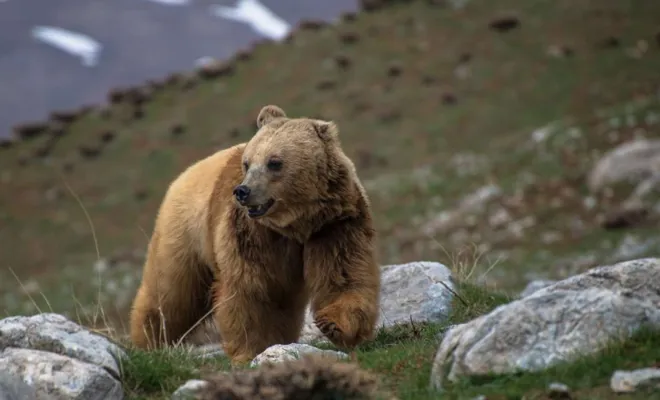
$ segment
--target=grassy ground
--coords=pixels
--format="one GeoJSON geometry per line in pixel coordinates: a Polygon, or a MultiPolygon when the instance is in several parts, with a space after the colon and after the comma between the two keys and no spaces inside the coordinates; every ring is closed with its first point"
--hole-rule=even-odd
{"type": "Polygon", "coordinates": [[[185,166],[217,149],[251,138],[257,113],[264,104],[277,103],[292,115],[318,116],[338,121],[345,149],[354,160],[372,198],[381,241],[382,263],[429,259],[444,261],[458,257],[467,262],[476,251],[486,266],[498,261],[487,283],[515,291],[531,278],[558,278],[621,255],[639,256],[659,250],[653,220],[627,230],[607,231],[600,227],[602,216],[615,201],[599,202],[590,209],[584,179],[599,154],[636,135],[658,138],[660,109],[657,74],[660,63],[657,20],[660,2],[513,0],[474,0],[459,10],[418,1],[394,5],[330,27],[300,31],[288,43],[258,45],[248,58],[237,57],[231,73],[209,80],[182,74],[150,85],[142,100],[119,99],[102,110],[88,112],[70,124],[59,125],[47,133],[0,150],[0,242],[3,246],[0,268],[0,308],[8,314],[36,312],[37,307],[86,316],[98,300],[120,331],[138,279],[143,255],[158,205],[168,184],[185,166]],[[520,22],[506,32],[490,27],[507,18],[520,22]],[[472,210],[457,211],[478,194],[481,199],[472,210]]]}
{"type": "MultiPolygon", "coordinates": [[[[570,0],[471,0],[460,10],[426,1],[394,2],[381,10],[347,19],[335,26],[300,31],[284,44],[262,44],[231,62],[232,70],[214,79],[183,73],[146,86],[137,95],[114,96],[109,106],[89,111],[71,123],[53,123],[48,131],[0,150],[0,311],[10,315],[50,310],[71,316],[88,325],[108,326],[120,336],[125,330],[127,310],[139,280],[142,259],[158,205],[169,182],[187,165],[217,149],[250,139],[258,111],[264,104],[276,103],[293,116],[305,115],[333,119],[339,124],[345,151],[353,158],[371,196],[381,241],[381,261],[389,263],[428,259],[454,264],[472,264],[478,255],[478,269],[496,265],[481,283],[510,293],[519,290],[529,279],[565,277],[606,261],[657,254],[660,244],[654,218],[621,230],[604,230],[601,221],[625,194],[594,202],[585,186],[585,175],[602,153],[635,136],[660,137],[659,27],[660,3],[650,1],[570,0]]],[[[401,343],[381,352],[401,346],[400,359],[412,362],[415,346],[401,343]]],[[[424,339],[414,339],[424,357],[431,357],[424,339]]],[[[395,366],[379,360],[372,368],[382,370],[395,366]]]]}
{"type": "MultiPolygon", "coordinates": [[[[471,399],[483,394],[488,400],[523,399],[545,400],[549,398],[548,386],[552,383],[562,383],[568,385],[575,400],[590,399],[606,400],[611,399],[660,399],[660,393],[644,391],[627,395],[614,394],[609,387],[609,380],[615,370],[642,368],[656,365],[660,357],[660,336],[655,332],[641,331],[628,341],[613,344],[602,352],[569,364],[559,365],[541,373],[515,374],[462,380],[448,386],[442,394],[443,399],[471,399]]],[[[387,331],[381,331],[374,341],[363,346],[356,352],[358,361],[362,368],[377,374],[383,389],[395,395],[401,400],[413,400],[436,399],[440,394],[428,389],[431,365],[439,343],[439,338],[449,325],[467,321],[509,301],[509,297],[469,284],[461,284],[458,291],[461,300],[454,300],[452,315],[446,323],[439,324],[401,325],[387,331]]],[[[167,399],[175,389],[186,381],[216,370],[229,369],[227,359],[223,357],[211,360],[196,359],[184,349],[154,352],[130,351],[128,360],[123,364],[124,382],[130,399],[167,399]]],[[[332,345],[323,345],[322,348],[333,348],[332,345]]]]}

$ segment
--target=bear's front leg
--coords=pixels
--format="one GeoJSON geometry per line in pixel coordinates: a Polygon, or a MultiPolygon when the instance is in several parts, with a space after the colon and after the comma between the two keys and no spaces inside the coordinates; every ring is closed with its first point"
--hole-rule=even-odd
{"type": "Polygon", "coordinates": [[[324,335],[336,346],[349,349],[373,338],[380,308],[380,269],[375,259],[374,248],[374,231],[365,221],[349,220],[326,228],[314,235],[304,246],[305,279],[311,295],[311,308],[315,318],[315,323],[324,335]]]}
{"type": "Polygon", "coordinates": [[[253,358],[269,347],[276,344],[287,344],[296,342],[302,329],[307,301],[306,295],[303,288],[294,288],[289,292],[273,296],[273,292],[269,290],[269,285],[259,279],[249,279],[249,284],[226,276],[222,282],[217,282],[214,288],[215,306],[215,320],[222,339],[223,348],[234,366],[240,366],[250,362],[253,358]]]}

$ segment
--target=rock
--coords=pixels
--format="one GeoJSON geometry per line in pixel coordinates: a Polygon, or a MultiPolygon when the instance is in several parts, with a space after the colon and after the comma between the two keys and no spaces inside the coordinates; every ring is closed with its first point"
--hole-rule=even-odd
{"type": "Polygon", "coordinates": [[[422,232],[430,237],[454,231],[457,226],[465,223],[466,218],[472,214],[480,214],[485,212],[489,204],[502,197],[502,190],[498,185],[490,184],[480,188],[464,197],[456,208],[443,211],[429,219],[421,228],[422,232]]]}
{"type": "Polygon", "coordinates": [[[118,378],[120,375],[120,368],[115,357],[123,357],[125,354],[121,348],[108,340],[104,336],[92,333],[61,315],[52,313],[46,313],[27,317],[19,316],[6,318],[0,321],[0,351],[9,348],[21,348],[46,351],[59,354],[102,367],[118,378]]]}
{"type": "Polygon", "coordinates": [[[612,253],[607,259],[607,263],[615,263],[636,258],[640,258],[645,256],[650,253],[651,254],[660,247],[660,238],[651,236],[652,237],[646,236],[642,237],[630,234],[626,234],[612,253]]]}
{"type": "Polygon", "coordinates": [[[562,383],[554,382],[549,384],[547,389],[548,393],[548,397],[551,399],[562,400],[569,400],[573,397],[571,395],[570,388],[566,385],[562,383]]]}
{"type": "Polygon", "coordinates": [[[76,399],[87,400],[124,399],[122,384],[105,369],[99,366],[79,361],[75,359],[46,351],[16,348],[7,348],[0,355],[0,364],[5,372],[31,385],[35,389],[37,399],[70,400],[76,399]]]}
{"type": "Polygon", "coordinates": [[[203,389],[205,389],[210,383],[204,380],[195,379],[191,379],[178,388],[171,396],[171,400],[185,400],[197,397],[203,389]]]}
{"type": "Polygon", "coordinates": [[[541,289],[551,285],[558,281],[552,280],[535,280],[528,283],[527,285],[520,294],[519,297],[523,298],[528,296],[537,291],[541,289]]]}
{"type": "Polygon", "coordinates": [[[0,400],[18,400],[31,399],[35,398],[36,394],[35,390],[24,382],[21,378],[9,373],[5,371],[0,371],[0,400]]]}
{"type": "Polygon", "coordinates": [[[489,24],[490,29],[500,32],[507,32],[516,28],[520,27],[520,22],[518,18],[514,16],[503,16],[492,20],[489,24]]]}
{"type": "MultiPolygon", "coordinates": [[[[396,324],[412,322],[439,322],[448,318],[451,308],[454,286],[452,279],[451,271],[441,263],[424,261],[402,264],[386,265],[381,268],[381,314],[377,323],[381,327],[389,328],[396,324]]],[[[305,324],[299,342],[308,343],[318,340],[323,341],[327,340],[313,322],[313,317],[308,307],[305,324]]]]}
{"type": "Polygon", "coordinates": [[[660,388],[660,368],[644,368],[630,371],[617,370],[613,374],[610,381],[610,386],[613,391],[619,393],[630,393],[642,388],[660,388]]]}
{"type": "Polygon", "coordinates": [[[644,326],[660,328],[660,258],[646,258],[593,268],[585,273],[560,281],[539,290],[526,297],[498,307],[490,313],[449,329],[443,339],[432,366],[431,385],[440,390],[445,380],[455,381],[461,377],[509,373],[520,371],[540,371],[561,362],[570,361],[581,355],[592,354],[602,349],[613,340],[628,337],[644,326]]]}
{"type": "Polygon", "coordinates": [[[207,358],[213,358],[225,355],[224,348],[223,350],[222,344],[218,343],[209,343],[197,346],[196,346],[191,349],[191,353],[197,357],[206,359],[207,358]]]}
{"type": "Polygon", "coordinates": [[[660,174],[660,139],[651,140],[643,139],[639,139],[628,142],[622,144],[605,154],[594,166],[587,177],[587,183],[590,190],[594,193],[598,193],[608,186],[621,182],[641,183],[645,180],[660,174]]]}
{"type": "Polygon", "coordinates": [[[602,222],[602,227],[608,230],[622,229],[637,225],[645,221],[649,215],[649,211],[647,208],[640,205],[633,206],[635,207],[623,206],[618,208],[608,213],[607,214],[602,222]]]}
{"type": "Polygon", "coordinates": [[[58,314],[47,313],[27,317],[23,316],[8,317],[0,321],[0,363],[7,374],[28,384],[37,394],[37,398],[60,399],[123,399],[123,391],[120,381],[120,369],[119,360],[127,354],[118,346],[103,336],[91,332],[58,314]]]}
{"type": "Polygon", "coordinates": [[[296,343],[283,345],[280,344],[271,346],[258,355],[251,361],[250,366],[255,367],[267,362],[274,363],[291,360],[297,360],[301,359],[303,355],[315,353],[324,356],[340,359],[344,359],[349,358],[347,354],[339,351],[329,350],[323,350],[306,344],[296,343]]]}

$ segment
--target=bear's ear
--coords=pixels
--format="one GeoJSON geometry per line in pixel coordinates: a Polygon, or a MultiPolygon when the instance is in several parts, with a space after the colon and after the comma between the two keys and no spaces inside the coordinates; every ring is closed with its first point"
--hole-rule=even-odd
{"type": "Polygon", "coordinates": [[[257,127],[260,128],[278,118],[286,118],[286,114],[280,107],[273,105],[265,105],[261,110],[258,115],[257,120],[257,127]]]}
{"type": "Polygon", "coordinates": [[[315,130],[319,137],[324,141],[330,141],[336,139],[338,136],[338,128],[336,124],[331,121],[315,120],[314,123],[315,130]]]}

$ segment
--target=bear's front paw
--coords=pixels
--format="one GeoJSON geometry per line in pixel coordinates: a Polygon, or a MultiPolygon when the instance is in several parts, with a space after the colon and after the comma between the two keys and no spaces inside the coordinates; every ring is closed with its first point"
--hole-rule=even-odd
{"type": "Polygon", "coordinates": [[[335,306],[331,306],[316,313],[314,323],[323,334],[336,346],[344,348],[351,348],[363,341],[362,335],[358,334],[360,330],[358,326],[349,317],[350,310],[346,310],[335,306]]]}
{"type": "Polygon", "coordinates": [[[320,331],[333,342],[340,339],[343,335],[342,329],[338,328],[336,323],[332,321],[325,317],[317,317],[314,322],[320,331]]]}

